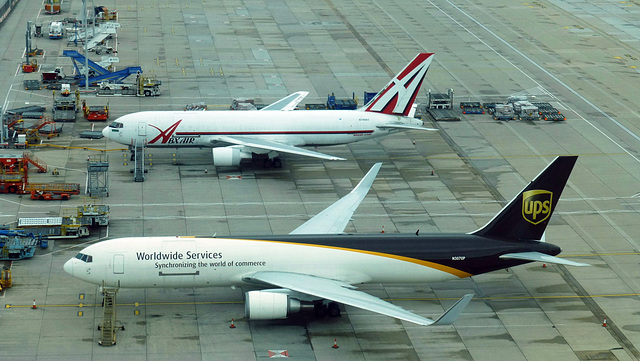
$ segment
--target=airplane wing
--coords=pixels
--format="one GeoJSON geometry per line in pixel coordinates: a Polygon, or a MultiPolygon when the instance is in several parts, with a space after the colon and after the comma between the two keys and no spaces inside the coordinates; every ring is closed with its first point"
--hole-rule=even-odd
{"type": "Polygon", "coordinates": [[[325,299],[330,300],[363,309],[426,326],[433,325],[447,325],[453,323],[474,296],[470,293],[464,296],[435,321],[418,315],[369,294],[355,290],[353,286],[343,282],[304,274],[281,272],[266,271],[256,273],[245,279],[249,281],[254,281],[268,284],[325,299]]]}
{"type": "Polygon", "coordinates": [[[318,158],[328,160],[346,160],[343,158],[329,155],[305,149],[282,143],[257,138],[245,137],[219,136],[214,139],[214,141],[219,141],[236,145],[241,145],[247,147],[271,150],[283,153],[287,153],[318,158]]]}
{"type": "Polygon", "coordinates": [[[351,192],[294,230],[289,234],[337,234],[343,232],[355,211],[367,194],[377,174],[381,167],[382,163],[376,163],[351,192]]]}
{"type": "Polygon", "coordinates": [[[428,128],[420,126],[414,125],[410,125],[397,123],[390,123],[386,124],[378,125],[377,128],[384,129],[396,129],[411,130],[432,131],[438,131],[438,129],[434,128],[428,128]]]}
{"type": "Polygon", "coordinates": [[[533,261],[551,263],[573,266],[590,266],[589,264],[577,262],[553,256],[537,252],[521,252],[517,253],[509,253],[501,255],[499,258],[504,259],[515,259],[533,261]]]}
{"type": "Polygon", "coordinates": [[[309,92],[303,91],[299,91],[277,101],[259,110],[262,111],[287,111],[294,110],[299,103],[309,94],[309,92]]]}

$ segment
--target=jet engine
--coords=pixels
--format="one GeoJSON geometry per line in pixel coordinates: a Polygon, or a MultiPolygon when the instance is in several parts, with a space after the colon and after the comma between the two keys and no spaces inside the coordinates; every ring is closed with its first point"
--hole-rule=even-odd
{"type": "Polygon", "coordinates": [[[235,166],[239,165],[242,159],[249,158],[249,160],[252,156],[251,153],[244,152],[243,150],[237,147],[223,147],[219,148],[212,148],[214,166],[235,166]]]}
{"type": "Polygon", "coordinates": [[[289,315],[300,311],[301,305],[299,300],[292,298],[288,294],[280,292],[271,292],[268,290],[264,291],[250,291],[245,294],[245,315],[248,319],[255,320],[285,319],[289,315]]]}

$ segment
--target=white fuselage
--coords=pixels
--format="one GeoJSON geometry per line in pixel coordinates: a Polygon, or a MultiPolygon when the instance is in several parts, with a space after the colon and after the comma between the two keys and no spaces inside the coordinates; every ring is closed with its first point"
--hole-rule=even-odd
{"type": "Polygon", "coordinates": [[[300,110],[295,111],[153,111],[132,113],[119,118],[110,126],[103,130],[104,136],[122,144],[131,145],[135,139],[148,147],[211,147],[226,146],[230,144],[217,140],[222,136],[246,137],[263,139],[295,146],[338,145],[368,139],[389,134],[397,130],[381,129],[376,126],[393,123],[422,126],[423,121],[413,118],[354,110],[300,110]],[[118,128],[112,125],[117,123],[123,124],[118,128]]]}
{"type": "Polygon", "coordinates": [[[125,288],[178,287],[243,286],[243,278],[259,271],[276,271],[298,273],[338,280],[351,284],[370,283],[387,283],[436,282],[459,278],[458,276],[417,263],[407,262],[392,256],[323,246],[274,241],[216,238],[163,237],[137,237],[100,242],[84,249],[81,254],[90,256],[90,261],[74,258],[68,261],[64,266],[65,271],[80,279],[97,285],[116,286],[125,288]]]}

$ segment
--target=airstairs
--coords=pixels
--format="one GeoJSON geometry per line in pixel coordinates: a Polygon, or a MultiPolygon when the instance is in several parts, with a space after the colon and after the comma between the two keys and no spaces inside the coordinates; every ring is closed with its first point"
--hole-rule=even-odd
{"type": "MultiPolygon", "coordinates": [[[[103,287],[103,318],[102,325],[97,328],[101,331],[99,345],[104,346],[112,346],[116,344],[116,295],[119,289],[115,288],[111,288],[103,287]]],[[[124,326],[119,328],[124,329],[124,326]]]]}

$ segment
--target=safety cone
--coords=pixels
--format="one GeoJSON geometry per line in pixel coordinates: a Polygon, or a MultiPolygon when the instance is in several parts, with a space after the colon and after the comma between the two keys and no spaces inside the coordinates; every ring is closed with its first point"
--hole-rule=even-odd
{"type": "Polygon", "coordinates": [[[36,301],[34,298],[33,303],[32,309],[37,309],[36,302],[36,301]]]}
{"type": "Polygon", "coordinates": [[[334,345],[331,347],[334,349],[340,348],[339,347],[337,344],[337,339],[334,339],[334,345]]]}
{"type": "Polygon", "coordinates": [[[384,226],[383,224],[381,233],[385,233],[384,226]]]}
{"type": "Polygon", "coordinates": [[[546,268],[546,263],[543,263],[542,268],[546,268]]]}
{"type": "Polygon", "coordinates": [[[232,317],[231,324],[229,327],[230,328],[236,328],[236,326],[234,324],[234,320],[232,317]]]}
{"type": "Polygon", "coordinates": [[[432,168],[431,172],[431,176],[434,176],[434,171],[432,168]]]}
{"type": "Polygon", "coordinates": [[[204,173],[207,174],[208,173],[208,169],[205,168],[204,173]]]}
{"type": "Polygon", "coordinates": [[[605,317],[602,324],[602,327],[607,327],[607,320],[605,317]]]}

